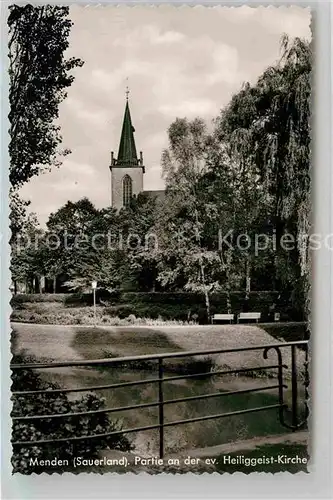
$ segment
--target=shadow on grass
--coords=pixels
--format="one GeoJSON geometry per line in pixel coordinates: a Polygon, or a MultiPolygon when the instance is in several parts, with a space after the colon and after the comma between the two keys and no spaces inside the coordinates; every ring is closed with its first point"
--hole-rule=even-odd
{"type": "MultiPolygon", "coordinates": [[[[81,328],[77,330],[72,346],[76,351],[86,359],[103,358],[116,358],[122,356],[138,356],[142,354],[152,354],[170,352],[176,352],[182,350],[179,346],[168,339],[166,335],[158,330],[150,328],[140,328],[140,330],[133,328],[119,328],[113,332],[102,328],[81,328]]],[[[169,359],[164,360],[163,364],[165,371],[181,374],[193,374],[197,373],[210,372],[215,364],[211,358],[195,359],[186,356],[185,358],[169,359]]],[[[157,360],[141,360],[139,361],[132,361],[111,366],[104,366],[96,367],[99,371],[142,370],[157,372],[157,360]]]]}

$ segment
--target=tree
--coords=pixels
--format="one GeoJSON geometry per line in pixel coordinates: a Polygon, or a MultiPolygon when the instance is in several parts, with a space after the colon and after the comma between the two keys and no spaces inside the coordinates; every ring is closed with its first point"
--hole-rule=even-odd
{"type": "Polygon", "coordinates": [[[254,86],[247,84],[238,94],[234,95],[229,105],[222,112],[217,124],[220,141],[229,143],[234,153],[239,156],[240,160],[252,165],[252,170],[259,174],[266,198],[267,219],[276,231],[276,238],[278,243],[285,232],[297,233],[297,249],[287,254],[278,247],[275,259],[277,277],[294,290],[296,283],[301,283],[300,298],[309,296],[310,277],[308,238],[310,227],[310,109],[311,87],[311,50],[309,42],[297,38],[291,41],[285,35],[281,42],[282,54],[278,63],[265,71],[254,86]]]}
{"type": "MultiPolygon", "coordinates": [[[[69,44],[68,39],[72,23],[68,18],[69,8],[49,5],[41,6],[23,5],[10,5],[9,10],[8,24],[9,30],[9,69],[10,87],[9,91],[10,111],[9,115],[10,127],[10,142],[9,146],[10,160],[10,184],[15,188],[19,187],[46,167],[53,165],[59,165],[59,156],[60,152],[58,148],[62,141],[60,133],[60,127],[54,122],[58,117],[59,104],[64,100],[67,94],[66,90],[73,82],[74,76],[70,75],[70,71],[77,67],[82,66],[83,62],[76,58],[65,59],[64,54],[69,44]]],[[[62,154],[68,153],[65,149],[62,154]]]]}
{"type": "Polygon", "coordinates": [[[231,313],[230,292],[232,288],[240,289],[243,281],[247,296],[249,291],[248,285],[254,265],[253,252],[253,235],[258,225],[259,212],[264,210],[261,203],[262,191],[257,175],[253,172],[249,163],[239,161],[239,157],[232,153],[230,146],[224,143],[219,143],[218,135],[214,133],[207,154],[207,171],[199,182],[198,191],[206,193],[206,200],[205,204],[207,213],[204,233],[210,241],[209,245],[213,248],[217,248],[220,261],[220,268],[216,277],[226,293],[228,298],[228,309],[231,313]],[[247,246],[251,241],[251,245],[247,246]]]}
{"type": "Polygon", "coordinates": [[[45,243],[45,232],[39,226],[35,213],[29,213],[20,219],[20,228],[15,235],[15,239],[11,240],[11,271],[15,294],[17,291],[17,283],[25,283],[29,291],[34,293],[36,288],[35,278],[39,278],[39,290],[41,286],[40,278],[46,274],[45,243]]]}
{"type": "Polygon", "coordinates": [[[70,280],[79,277],[84,277],[85,287],[89,286],[89,281],[91,278],[87,272],[87,268],[96,261],[96,253],[92,246],[92,238],[96,222],[100,214],[91,201],[86,198],[83,198],[76,202],[69,201],[55,212],[50,214],[47,224],[47,232],[46,237],[49,243],[45,258],[47,262],[48,276],[55,278],[60,275],[66,276],[70,280]]]}
{"type": "Polygon", "coordinates": [[[159,204],[157,200],[150,196],[144,193],[140,193],[137,197],[132,198],[130,206],[125,208],[120,211],[118,219],[119,228],[121,228],[122,236],[124,243],[124,257],[123,278],[125,285],[133,287],[138,290],[155,291],[157,283],[157,259],[158,239],[155,233],[155,224],[159,210],[159,204]]]}
{"type": "Polygon", "coordinates": [[[207,212],[206,195],[204,191],[198,189],[199,183],[207,168],[205,155],[209,139],[204,122],[198,118],[192,121],[177,118],[169,128],[169,148],[163,152],[162,159],[163,170],[166,181],[166,198],[160,218],[157,224],[160,243],[160,264],[159,279],[164,285],[174,283],[178,280],[183,281],[183,287],[194,292],[203,294],[205,299],[207,318],[210,319],[210,294],[218,287],[213,270],[219,263],[217,252],[205,245],[204,236],[204,229],[207,212]]]}
{"type": "Polygon", "coordinates": [[[22,199],[19,195],[17,191],[11,189],[9,197],[10,211],[10,221],[11,237],[10,242],[11,244],[15,242],[18,235],[22,229],[25,223],[27,216],[27,208],[30,204],[30,201],[22,199]]]}
{"type": "Polygon", "coordinates": [[[76,202],[68,202],[56,212],[50,215],[47,225],[48,230],[45,237],[50,243],[45,257],[47,264],[48,276],[53,277],[61,275],[67,278],[65,285],[73,290],[83,291],[91,288],[91,281],[97,280],[99,286],[110,291],[119,287],[123,280],[127,267],[126,253],[119,238],[120,227],[119,222],[119,216],[113,208],[98,210],[86,197],[76,202]]]}

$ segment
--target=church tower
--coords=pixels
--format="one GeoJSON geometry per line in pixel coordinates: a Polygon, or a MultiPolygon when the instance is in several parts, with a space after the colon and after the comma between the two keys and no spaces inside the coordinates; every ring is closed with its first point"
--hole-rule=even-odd
{"type": "Polygon", "coordinates": [[[143,191],[143,175],[145,171],[142,152],[140,152],[140,157],[137,156],[134,134],[135,130],[132,124],[129,106],[128,97],[128,89],[126,92],[126,103],[122,129],[117,159],[114,157],[114,153],[111,151],[111,163],[110,167],[111,175],[111,206],[118,210],[129,205],[132,196],[137,195],[143,191]]]}

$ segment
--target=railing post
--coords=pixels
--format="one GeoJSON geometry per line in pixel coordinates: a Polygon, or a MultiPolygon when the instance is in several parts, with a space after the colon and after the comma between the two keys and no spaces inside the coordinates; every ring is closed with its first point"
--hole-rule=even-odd
{"type": "Polygon", "coordinates": [[[308,417],[309,409],[308,405],[309,389],[309,361],[308,356],[309,358],[308,348],[308,344],[306,344],[305,347],[305,359],[304,366],[305,370],[304,377],[305,397],[306,401],[305,402],[305,412],[306,418],[308,417]]]}
{"type": "Polygon", "coordinates": [[[297,409],[298,401],[298,397],[297,390],[298,392],[297,382],[297,378],[296,355],[296,346],[292,344],[291,349],[291,363],[292,377],[291,381],[292,389],[292,426],[297,429],[298,421],[298,407],[297,409]]]}
{"type": "Polygon", "coordinates": [[[279,410],[279,419],[281,424],[287,427],[284,421],[284,411],[285,407],[284,400],[284,389],[285,387],[283,381],[283,368],[284,366],[282,360],[282,356],[280,348],[275,346],[265,347],[263,354],[264,359],[267,359],[269,350],[272,349],[276,351],[278,359],[278,378],[279,410]]]}
{"type": "Polygon", "coordinates": [[[163,388],[163,358],[159,358],[158,363],[158,367],[159,383],[158,381],[159,403],[159,455],[162,459],[164,455],[164,411],[163,388]]]}

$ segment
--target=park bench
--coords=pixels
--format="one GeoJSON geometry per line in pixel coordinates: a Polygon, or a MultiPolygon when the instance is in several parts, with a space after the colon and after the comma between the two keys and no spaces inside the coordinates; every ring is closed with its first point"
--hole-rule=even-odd
{"type": "Polygon", "coordinates": [[[231,323],[234,319],[234,314],[230,314],[224,313],[226,314],[214,314],[211,318],[212,325],[214,322],[215,321],[228,321],[231,323]]]}
{"type": "Polygon", "coordinates": [[[255,320],[258,324],[258,322],[261,317],[261,313],[259,312],[242,312],[238,314],[237,318],[237,322],[238,324],[240,320],[255,320]]]}

